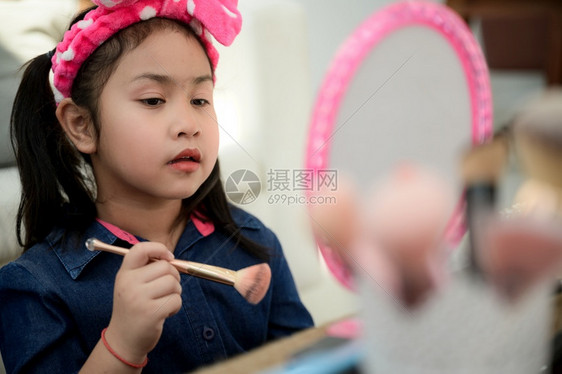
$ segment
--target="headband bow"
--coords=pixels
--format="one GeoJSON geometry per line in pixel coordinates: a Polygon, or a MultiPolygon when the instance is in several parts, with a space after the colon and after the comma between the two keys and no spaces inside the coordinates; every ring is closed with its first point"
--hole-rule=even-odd
{"type": "Polygon", "coordinates": [[[84,19],[74,24],[64,35],[63,40],[56,46],[56,51],[51,60],[54,77],[54,91],[57,104],[64,98],[70,97],[72,85],[81,65],[99,46],[117,32],[135,23],[147,20],[154,17],[173,19],[189,25],[200,38],[205,48],[212,65],[216,68],[219,56],[218,51],[212,46],[211,34],[220,44],[229,46],[240,31],[242,22],[241,16],[237,8],[237,0],[92,0],[98,7],[87,13],[84,19]]]}

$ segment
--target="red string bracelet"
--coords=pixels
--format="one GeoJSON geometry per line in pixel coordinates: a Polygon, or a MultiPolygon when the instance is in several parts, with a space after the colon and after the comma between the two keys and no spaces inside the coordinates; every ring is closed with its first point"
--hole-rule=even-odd
{"type": "Polygon", "coordinates": [[[111,354],[123,363],[130,367],[137,368],[144,368],[147,364],[148,360],[147,356],[144,361],[140,364],[138,364],[132,363],[126,360],[116,353],[110,346],[107,341],[105,337],[105,333],[107,329],[108,328],[104,328],[101,333],[101,338],[104,345],[111,354]]]}

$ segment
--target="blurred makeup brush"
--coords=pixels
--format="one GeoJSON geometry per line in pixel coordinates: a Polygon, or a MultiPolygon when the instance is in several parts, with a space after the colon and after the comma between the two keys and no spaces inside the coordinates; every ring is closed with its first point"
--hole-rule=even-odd
{"type": "MultiPolygon", "coordinates": [[[[269,265],[265,263],[254,265],[237,271],[210,265],[194,262],[174,259],[169,262],[180,272],[220,283],[232,286],[251,304],[257,304],[262,300],[269,288],[271,277],[271,271],[269,265]]],[[[130,251],[128,249],[108,244],[94,238],[89,238],[85,244],[88,250],[92,251],[95,250],[108,252],[124,256],[130,251]]]]}
{"type": "Polygon", "coordinates": [[[374,187],[368,206],[367,218],[369,235],[372,241],[372,250],[380,250],[387,259],[395,274],[386,277],[395,289],[395,295],[408,309],[420,306],[434,292],[446,282],[446,261],[448,249],[444,241],[444,233],[455,206],[454,190],[447,180],[437,173],[413,163],[402,163],[374,187]]]}
{"type": "Polygon", "coordinates": [[[478,252],[477,224],[483,224],[482,218],[492,212],[495,206],[496,198],[496,187],[499,179],[507,162],[509,146],[508,129],[506,128],[495,134],[490,142],[475,146],[468,151],[464,156],[461,162],[461,175],[465,188],[466,210],[466,222],[468,230],[471,248],[469,256],[470,266],[471,270],[475,273],[480,273],[477,256],[478,252]]]}

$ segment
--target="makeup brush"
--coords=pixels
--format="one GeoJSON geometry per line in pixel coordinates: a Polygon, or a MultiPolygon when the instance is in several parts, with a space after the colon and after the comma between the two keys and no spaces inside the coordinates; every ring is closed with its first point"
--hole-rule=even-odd
{"type": "MultiPolygon", "coordinates": [[[[262,300],[269,288],[271,277],[271,271],[269,265],[265,263],[254,265],[237,271],[210,265],[194,262],[174,259],[169,262],[180,272],[220,283],[232,286],[251,304],[257,304],[262,300]]],[[[130,251],[128,249],[108,244],[94,238],[89,238],[85,244],[88,250],[93,251],[95,250],[108,252],[124,256],[130,251]]]]}
{"type": "Polygon", "coordinates": [[[509,147],[508,128],[504,128],[494,135],[493,139],[490,142],[475,146],[468,151],[464,156],[461,163],[461,175],[465,188],[465,194],[466,208],[465,217],[468,230],[471,249],[469,255],[470,269],[475,273],[480,273],[477,256],[478,252],[477,224],[483,224],[482,217],[492,212],[495,206],[496,198],[496,191],[498,180],[502,173],[507,160],[509,147]]]}

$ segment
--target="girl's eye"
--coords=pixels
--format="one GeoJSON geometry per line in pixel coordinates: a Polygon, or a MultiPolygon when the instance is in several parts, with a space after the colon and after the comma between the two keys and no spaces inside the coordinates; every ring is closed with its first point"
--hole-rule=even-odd
{"type": "Polygon", "coordinates": [[[157,98],[147,98],[149,99],[144,99],[140,100],[142,103],[148,106],[156,106],[164,103],[165,102],[163,99],[157,98]]]}
{"type": "Polygon", "coordinates": [[[203,106],[209,104],[209,101],[205,99],[192,99],[191,101],[192,105],[199,106],[203,106]]]}

